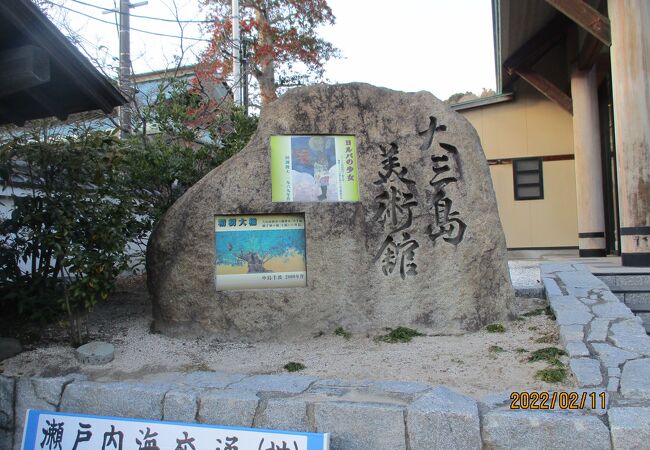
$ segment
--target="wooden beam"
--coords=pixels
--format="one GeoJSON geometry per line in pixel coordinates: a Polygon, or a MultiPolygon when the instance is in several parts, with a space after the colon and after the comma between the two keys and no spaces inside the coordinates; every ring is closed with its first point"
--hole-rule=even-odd
{"type": "Polygon", "coordinates": [[[596,63],[604,45],[604,44],[592,35],[588,34],[585,38],[584,42],[578,56],[578,67],[582,70],[588,70],[596,63]]]}
{"type": "Polygon", "coordinates": [[[0,52],[0,98],[22,90],[49,82],[50,78],[50,63],[48,55],[43,49],[32,45],[25,45],[0,52]]]}
{"type": "Polygon", "coordinates": [[[573,112],[572,103],[572,99],[554,84],[543,76],[529,68],[520,67],[514,70],[516,74],[527,82],[550,100],[557,104],[572,115],[573,112]]]}
{"type": "MultiPolygon", "coordinates": [[[[594,65],[598,63],[601,55],[604,44],[592,34],[587,33],[583,42],[582,48],[580,50],[578,56],[578,66],[580,70],[589,70],[594,65]]],[[[606,0],[601,0],[599,4],[598,11],[605,16],[607,15],[607,4],[606,0]]]]}
{"type": "Polygon", "coordinates": [[[564,14],[607,46],[611,46],[611,40],[610,23],[609,19],[583,0],[546,0],[546,2],[564,14]]]}
{"type": "Polygon", "coordinates": [[[504,89],[508,88],[516,79],[515,69],[521,66],[531,66],[544,56],[545,54],[562,40],[566,34],[567,30],[571,23],[565,16],[558,14],[540,30],[513,53],[503,64],[505,74],[503,82],[504,89]]]}

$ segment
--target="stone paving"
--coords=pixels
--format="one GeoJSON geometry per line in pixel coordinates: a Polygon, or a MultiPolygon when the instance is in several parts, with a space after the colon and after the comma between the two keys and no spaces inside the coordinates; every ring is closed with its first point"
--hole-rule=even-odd
{"type": "Polygon", "coordinates": [[[570,357],[570,367],[581,387],[607,392],[609,407],[607,413],[613,448],[650,448],[650,347],[650,340],[640,318],[635,316],[629,308],[611,292],[606,284],[591,273],[584,264],[570,263],[548,263],[540,265],[542,278],[550,305],[557,319],[561,341],[570,357]]]}
{"type": "Polygon", "coordinates": [[[562,342],[571,358],[570,366],[580,385],[584,387],[602,387],[612,394],[621,394],[625,397],[640,398],[650,398],[650,352],[650,338],[646,333],[641,320],[633,314],[631,310],[613,294],[605,283],[597,278],[582,264],[567,264],[550,263],[541,265],[542,281],[545,287],[551,308],[556,316],[562,342]],[[641,375],[645,369],[645,377],[641,375]]]}

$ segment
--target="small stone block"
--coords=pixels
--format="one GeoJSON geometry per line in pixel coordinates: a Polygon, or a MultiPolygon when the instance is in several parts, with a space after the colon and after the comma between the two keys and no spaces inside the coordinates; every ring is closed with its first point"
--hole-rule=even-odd
{"type": "Polygon", "coordinates": [[[79,347],[75,351],[75,356],[77,360],[83,364],[98,365],[107,364],[113,360],[115,348],[112,344],[99,341],[93,341],[79,347]]]}
{"type": "Polygon", "coordinates": [[[572,371],[574,374],[580,386],[596,386],[602,384],[602,376],[600,370],[600,363],[598,360],[589,358],[572,358],[569,363],[572,371]]]}
{"type": "Polygon", "coordinates": [[[62,401],[62,393],[76,383],[71,383],[72,380],[85,378],[81,375],[77,374],[72,374],[64,377],[46,378],[20,378],[16,380],[15,387],[15,405],[14,414],[15,427],[14,442],[18,447],[22,441],[22,435],[27,409],[36,409],[46,411],[56,411],[58,403],[62,401]]]}
{"type": "Polygon", "coordinates": [[[213,390],[201,394],[199,403],[198,422],[226,426],[232,426],[251,427],[259,400],[256,394],[250,391],[238,390],[213,390]]]}
{"type": "Polygon", "coordinates": [[[188,422],[190,423],[195,422],[198,408],[198,400],[197,393],[193,391],[172,390],[165,394],[163,406],[163,420],[170,421],[188,422]]]}
{"type": "Polygon", "coordinates": [[[480,397],[479,402],[482,408],[491,409],[495,409],[503,406],[510,405],[512,401],[511,395],[513,391],[506,391],[495,393],[490,393],[480,397]]]}
{"type": "Polygon", "coordinates": [[[183,379],[182,383],[193,387],[202,388],[206,388],[225,389],[230,385],[239,381],[240,381],[248,376],[244,374],[218,372],[202,371],[198,371],[187,374],[183,379]]]}
{"type": "Polygon", "coordinates": [[[616,367],[628,360],[638,358],[639,354],[619,349],[619,348],[606,343],[593,343],[592,346],[599,358],[604,364],[605,366],[612,367],[616,367]]]}
{"type": "Polygon", "coordinates": [[[352,392],[364,395],[370,395],[390,401],[397,399],[410,402],[418,394],[431,389],[431,386],[422,383],[398,381],[354,380],[324,379],[317,381],[311,385],[308,392],[312,394],[321,394],[339,397],[348,394],[352,392]]]}
{"type": "Polygon", "coordinates": [[[642,359],[629,361],[623,366],[620,389],[622,395],[628,398],[639,398],[641,399],[650,400],[650,359],[642,359]]]}
{"type": "Polygon", "coordinates": [[[617,392],[619,387],[619,383],[620,381],[618,377],[609,377],[608,381],[607,390],[608,392],[613,393],[617,392]]]}
{"type": "Polygon", "coordinates": [[[604,318],[609,318],[613,319],[620,318],[631,318],[635,316],[630,309],[622,302],[615,303],[611,302],[607,302],[593,306],[592,311],[597,317],[604,318]]]}
{"type": "Polygon", "coordinates": [[[616,367],[608,367],[607,372],[609,377],[620,377],[621,373],[621,372],[620,368],[616,367]]]}
{"type": "Polygon", "coordinates": [[[562,296],[560,297],[550,297],[549,301],[552,309],[556,317],[556,320],[559,325],[586,325],[593,317],[588,307],[572,296],[562,296]]]}
{"type": "Polygon", "coordinates": [[[591,288],[585,287],[579,287],[567,286],[567,290],[569,295],[571,295],[575,296],[578,300],[582,300],[584,299],[589,298],[589,293],[591,290],[591,288]]]}
{"type": "Polygon", "coordinates": [[[280,374],[276,375],[256,375],[248,377],[229,386],[230,389],[245,390],[257,392],[271,392],[294,393],[302,393],[317,379],[316,377],[297,375],[289,375],[280,374]]]}
{"type": "Polygon", "coordinates": [[[558,274],[561,280],[569,287],[577,288],[578,287],[592,289],[596,289],[600,288],[607,289],[607,285],[601,281],[589,272],[587,271],[577,271],[575,272],[561,272],[558,274]]]}
{"type": "Polygon", "coordinates": [[[646,286],[650,286],[650,275],[645,274],[643,275],[633,275],[630,274],[626,275],[622,275],[617,277],[617,285],[623,287],[631,287],[646,286]]]}
{"type": "Polygon", "coordinates": [[[583,356],[589,356],[590,352],[586,346],[582,341],[569,341],[566,346],[566,350],[569,356],[573,358],[583,356]]]}
{"type": "Polygon", "coordinates": [[[610,320],[601,318],[595,318],[589,323],[590,329],[587,338],[588,342],[601,341],[605,341],[607,338],[607,336],[610,320]]]}
{"type": "Polygon", "coordinates": [[[650,355],[650,338],[646,333],[644,326],[640,323],[640,319],[636,317],[632,319],[628,319],[612,324],[610,328],[610,339],[614,345],[620,348],[644,355],[650,355]]]}
{"type": "Polygon", "coordinates": [[[614,407],[609,410],[608,414],[611,433],[611,437],[614,448],[618,450],[645,449],[649,448],[650,438],[650,408],[646,407],[614,407]]]}
{"type": "Polygon", "coordinates": [[[414,402],[407,409],[407,426],[410,446],[412,450],[420,449],[424,450],[433,448],[448,449],[456,448],[461,449],[481,449],[481,444],[479,414],[476,402],[470,398],[454,392],[444,387],[437,387],[414,402]]]}
{"type": "Polygon", "coordinates": [[[322,402],[314,404],[314,417],[317,432],[331,432],[331,450],[392,450],[405,448],[404,410],[401,406],[379,403],[370,403],[334,401],[332,402],[322,402]]]}
{"type": "Polygon", "coordinates": [[[555,296],[559,296],[564,295],[562,291],[555,280],[550,277],[543,277],[542,280],[546,293],[546,297],[555,296]]]}
{"type": "Polygon", "coordinates": [[[291,398],[269,398],[264,404],[264,408],[259,412],[255,418],[253,426],[257,428],[286,430],[304,432],[310,431],[307,415],[307,401],[301,399],[291,398]]]}
{"type": "Polygon", "coordinates": [[[609,430],[596,416],[557,412],[509,411],[503,410],[489,411],[483,418],[482,436],[485,449],[519,449],[523,450],[544,449],[607,450],[611,448],[610,443],[609,430]]]}
{"type": "Polygon", "coordinates": [[[562,325],[559,327],[560,337],[560,342],[565,348],[567,344],[572,341],[582,341],[584,338],[584,325],[562,325]]]}
{"type": "Polygon", "coordinates": [[[66,387],[62,397],[60,411],[86,414],[105,415],[156,420],[161,420],[163,412],[162,410],[165,393],[169,390],[169,386],[153,384],[137,383],[103,383],[83,381],[72,383],[66,387]]]}
{"type": "Polygon", "coordinates": [[[600,280],[610,287],[615,286],[617,285],[616,280],[617,276],[607,275],[596,275],[600,280]]]}

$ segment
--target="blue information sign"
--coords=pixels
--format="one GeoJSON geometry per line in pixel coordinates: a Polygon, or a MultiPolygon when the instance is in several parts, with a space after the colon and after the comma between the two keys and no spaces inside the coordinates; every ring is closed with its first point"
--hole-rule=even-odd
{"type": "Polygon", "coordinates": [[[187,423],[154,421],[148,420],[28,410],[23,437],[22,450],[220,450],[329,450],[329,433],[311,433],[187,423]]]}

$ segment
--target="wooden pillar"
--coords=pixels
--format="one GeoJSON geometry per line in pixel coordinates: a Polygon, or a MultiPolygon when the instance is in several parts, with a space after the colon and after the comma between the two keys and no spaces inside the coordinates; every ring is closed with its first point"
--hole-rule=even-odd
{"type": "Polygon", "coordinates": [[[601,150],[596,72],[595,67],[583,71],[575,67],[571,73],[571,92],[573,108],[573,128],[574,142],[579,244],[579,253],[581,257],[599,257],[606,256],[605,224],[603,192],[601,150]]]}
{"type": "Polygon", "coordinates": [[[622,262],[624,266],[650,266],[650,0],[608,0],[608,11],[611,23],[611,34],[612,38],[611,57],[615,132],[618,172],[618,183],[620,207],[622,262]]]}

